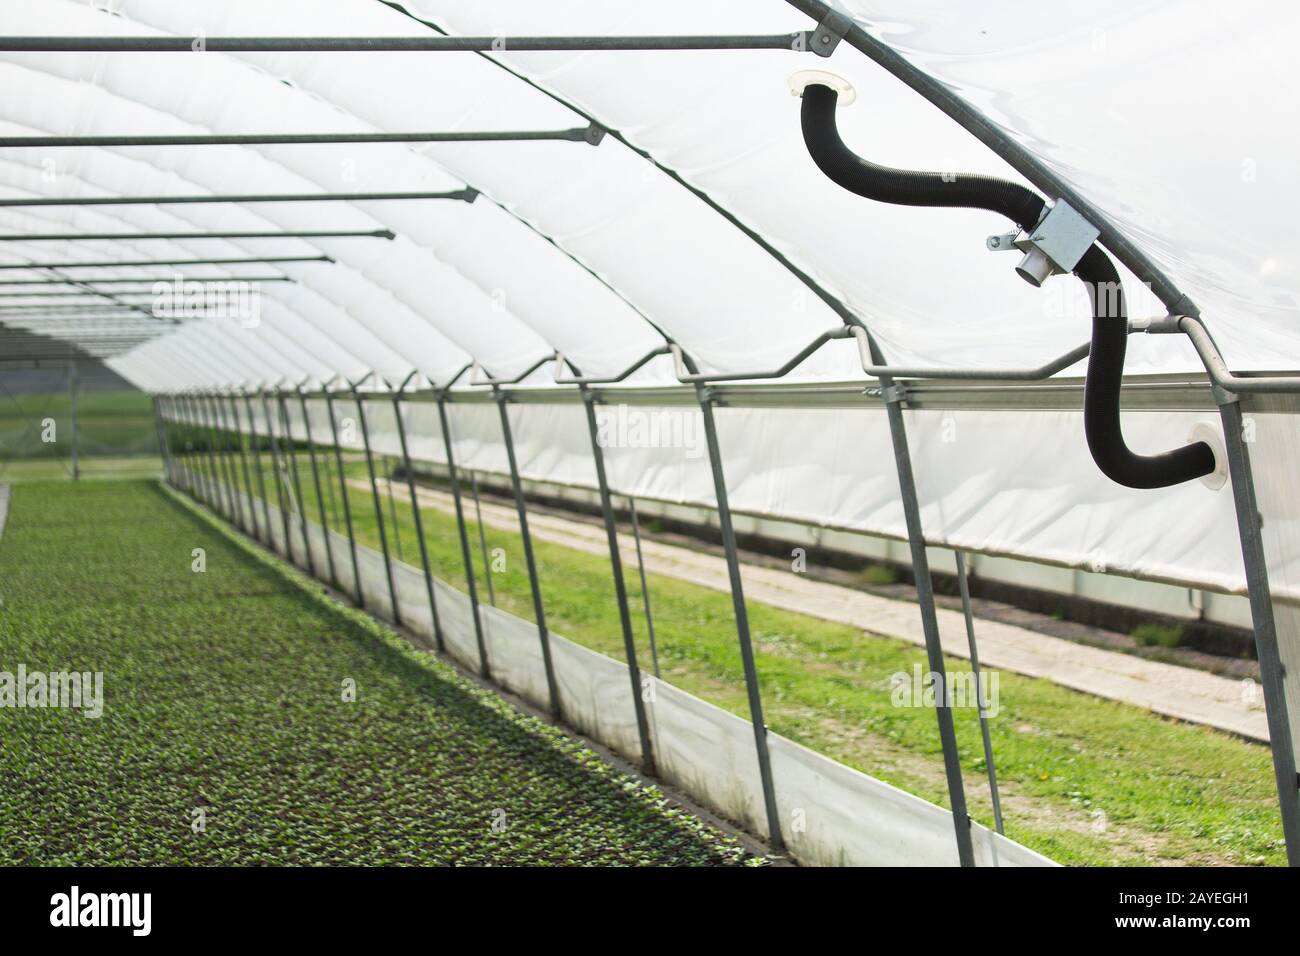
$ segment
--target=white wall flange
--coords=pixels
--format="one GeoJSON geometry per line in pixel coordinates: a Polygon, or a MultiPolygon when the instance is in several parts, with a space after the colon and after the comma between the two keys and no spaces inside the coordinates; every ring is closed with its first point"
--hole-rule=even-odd
{"type": "Polygon", "coordinates": [[[1215,470],[1198,479],[1207,487],[1217,491],[1224,487],[1228,479],[1228,468],[1226,446],[1222,435],[1217,425],[1207,421],[1193,423],[1188,435],[1188,442],[1205,442],[1213,451],[1215,462],[1215,470]]]}
{"type": "Polygon", "coordinates": [[[822,70],[810,69],[796,72],[788,80],[792,96],[801,97],[808,85],[819,84],[827,86],[838,92],[837,108],[849,106],[856,100],[856,92],[851,83],[836,74],[822,70]]]}

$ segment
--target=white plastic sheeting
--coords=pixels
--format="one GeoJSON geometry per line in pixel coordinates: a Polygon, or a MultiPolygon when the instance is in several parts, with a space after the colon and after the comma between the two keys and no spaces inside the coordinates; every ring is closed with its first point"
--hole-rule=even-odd
{"type": "MultiPolygon", "coordinates": [[[[16,134],[557,129],[597,122],[617,132],[599,144],[543,142],[10,150],[0,162],[0,189],[13,196],[480,189],[480,201],[0,208],[6,231],[391,228],[397,239],[6,242],[0,254],[15,261],[284,254],[327,255],[336,260],[280,266],[296,283],[266,283],[259,320],[198,319],[113,361],[114,368],[151,391],[362,380],[446,382],[469,361],[514,376],[559,349],[589,376],[615,373],[671,335],[708,370],[772,368],[841,319],[821,295],[837,300],[873,331],[890,361],[974,366],[1038,364],[1083,341],[1089,325],[1083,289],[1068,276],[1031,290],[981,240],[1005,225],[982,211],[885,207],[839,191],[808,160],[787,78],[798,69],[826,66],[850,80],[860,95],[837,115],[848,145],[884,163],[1017,177],[1002,159],[846,42],[827,60],[791,51],[432,54],[0,54],[0,131],[16,134]]],[[[1295,24],[1296,10],[1253,0],[1226,13],[1207,0],[1122,4],[1114,0],[1064,10],[1017,1],[990,11],[954,11],[945,4],[852,0],[845,7],[864,28],[939,80],[1090,199],[1193,295],[1230,363],[1239,368],[1297,368],[1295,199],[1280,177],[1295,164],[1298,133],[1279,111],[1300,67],[1277,56],[1271,39],[1295,24]]],[[[915,472],[929,541],[1235,592],[1244,585],[1227,494],[1197,486],[1131,493],[1104,479],[1085,455],[1077,411],[909,412],[915,472]]],[[[187,2],[122,0],[111,15],[74,0],[0,0],[7,33],[41,35],[311,35],[788,33],[814,26],[794,5],[776,0],[675,0],[641,7],[584,0],[500,0],[477,4],[411,0],[409,12],[369,0],[187,2]]],[[[719,412],[729,479],[738,509],[885,535],[902,532],[881,415],[865,412],[737,408],[719,412]]],[[[591,470],[575,408],[512,409],[523,471],[534,478],[588,484],[591,470]]],[[[680,501],[710,501],[709,473],[689,453],[611,449],[611,479],[620,491],[680,501]]],[[[1158,408],[1124,415],[1127,438],[1141,452],[1175,447],[1203,415],[1158,408]]],[[[473,468],[499,468],[499,424],[491,407],[456,408],[459,454],[473,468]]],[[[1196,373],[1201,366],[1182,336],[1131,336],[1129,372],[1196,373]]],[[[852,346],[838,341],[796,370],[801,379],[861,379],[852,346]]],[[[407,431],[415,457],[439,458],[433,417],[425,409],[407,431]]],[[[1131,313],[1152,314],[1159,304],[1128,277],[1131,313]]],[[[641,384],[667,381],[663,358],[634,376],[641,384]]],[[[393,454],[393,435],[377,420],[375,447],[393,454]]],[[[93,274],[136,277],[155,270],[122,267],[93,274]]],[[[186,274],[218,277],[235,271],[204,266],[186,274]]]]}
{"type": "MultiPolygon", "coordinates": [[[[950,812],[772,733],[768,735],[779,812],[790,851],[802,863],[814,865],[907,866],[956,866],[959,862],[950,812]]],[[[658,679],[648,677],[644,697],[658,772],[665,780],[709,808],[761,835],[766,826],[751,723],[658,679]]],[[[550,641],[562,717],[568,725],[631,759],[641,756],[627,665],[552,633],[550,641]]],[[[537,707],[549,706],[547,685],[536,625],[495,608],[479,605],[492,679],[537,707]]],[[[448,654],[475,673],[480,670],[471,606],[466,595],[435,579],[435,598],[448,654]]],[[[422,571],[394,561],[394,584],[403,624],[430,648],[434,643],[431,614],[422,571]]],[[[1052,861],[977,824],[971,826],[977,866],[1050,866],[1052,861]]],[[[392,620],[382,554],[358,545],[362,592],[367,608],[392,620]]],[[[325,579],[324,531],[310,520],[307,525],[316,575],[325,579]]],[[[286,555],[279,509],[268,504],[274,550],[286,555]]],[[[290,516],[293,561],[306,569],[297,514],[290,516]]],[[[348,540],[330,532],[336,562],[348,562],[348,540]]],[[[246,517],[262,503],[234,490],[246,517]]],[[[340,581],[348,583],[350,571],[338,570],[340,581]]]]}

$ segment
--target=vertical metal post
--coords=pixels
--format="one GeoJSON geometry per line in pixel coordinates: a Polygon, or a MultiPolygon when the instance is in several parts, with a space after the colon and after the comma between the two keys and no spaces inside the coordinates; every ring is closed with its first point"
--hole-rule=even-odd
{"type": "Polygon", "coordinates": [[[187,440],[195,482],[194,495],[197,501],[205,502],[209,499],[206,469],[206,457],[197,446],[199,434],[197,412],[193,403],[191,394],[186,394],[180,401],[185,409],[187,440]]]}
{"type": "Polygon", "coordinates": [[[272,461],[273,480],[276,486],[278,506],[281,514],[282,531],[285,543],[285,555],[293,563],[293,554],[288,496],[284,484],[279,450],[266,390],[262,390],[260,395],[267,428],[268,447],[272,461]]]}
{"type": "Polygon", "coordinates": [[[225,456],[221,450],[220,430],[216,417],[212,396],[206,394],[199,399],[208,425],[215,470],[217,477],[219,494],[218,509],[224,511],[226,518],[232,522],[234,521],[234,511],[231,484],[225,456]]]}
{"type": "Polygon", "coordinates": [[[215,448],[215,439],[205,411],[202,396],[196,395],[192,397],[195,414],[196,425],[201,431],[206,429],[207,433],[206,448],[206,455],[210,480],[209,493],[209,505],[220,512],[222,505],[222,497],[221,490],[222,481],[218,469],[215,448]]]}
{"type": "Polygon", "coordinates": [[[374,463],[368,433],[367,421],[364,406],[357,389],[353,386],[352,393],[357,405],[359,422],[361,429],[379,536],[390,598],[393,622],[398,625],[402,623],[396,594],[393,570],[390,556],[383,512],[378,490],[374,463]]]}
{"type": "Polygon", "coordinates": [[[245,449],[245,435],[239,413],[238,404],[233,394],[226,396],[233,422],[233,434],[237,445],[247,502],[248,512],[248,532],[256,539],[259,535],[257,520],[257,508],[256,501],[257,497],[254,491],[245,449]]]}
{"type": "Polygon", "coordinates": [[[382,459],[386,473],[387,498],[389,503],[389,510],[393,535],[394,550],[399,563],[404,562],[404,556],[393,488],[392,470],[388,456],[384,455],[382,459]]]}
{"type": "Polygon", "coordinates": [[[194,440],[187,400],[185,396],[178,394],[172,398],[181,444],[181,455],[183,456],[186,480],[186,489],[193,499],[198,500],[202,497],[201,482],[201,475],[194,445],[194,440]]]}
{"type": "Polygon", "coordinates": [[[78,399],[79,383],[77,361],[73,359],[69,365],[70,414],[71,420],[71,463],[73,480],[79,480],[80,475],[79,456],[78,399]]]}
{"type": "Polygon", "coordinates": [[[166,434],[161,405],[159,396],[155,395],[151,397],[154,413],[155,425],[163,467],[165,479],[169,485],[176,485],[169,459],[166,434]]]}
{"type": "Polygon", "coordinates": [[[254,467],[256,473],[258,493],[261,503],[266,546],[273,549],[273,541],[269,508],[269,498],[265,487],[264,470],[261,458],[259,437],[256,432],[255,419],[251,396],[246,392],[244,394],[245,406],[249,422],[249,442],[253,453],[254,467]]]}
{"type": "Polygon", "coordinates": [[[630,515],[634,536],[643,604],[646,620],[653,667],[656,678],[660,678],[660,668],[657,653],[657,647],[646,574],[642,551],[638,517],[634,497],[628,495],[628,500],[630,515]]]}
{"type": "Polygon", "coordinates": [[[334,413],[332,394],[326,386],[324,393],[331,430],[331,434],[338,478],[349,545],[355,592],[358,606],[364,608],[364,599],[360,579],[357,547],[348,492],[336,419],[334,413]]]}
{"type": "MultiPolygon", "coordinates": [[[[212,399],[218,421],[225,437],[223,445],[226,449],[226,458],[231,479],[231,489],[237,523],[242,530],[247,530],[245,521],[243,504],[244,492],[239,485],[239,473],[229,450],[231,439],[238,439],[238,434],[230,429],[226,414],[224,397],[217,395],[212,399]]],[[[251,507],[251,490],[247,485],[247,472],[245,466],[244,473],[245,483],[251,507]]],[[[240,445],[240,457],[242,462],[242,445],[240,445]]]]}
{"type": "Polygon", "coordinates": [[[642,771],[650,776],[657,772],[643,696],[642,678],[636,651],[613,509],[607,479],[595,410],[596,396],[587,385],[581,387],[582,398],[585,406],[603,517],[606,531],[617,604],[619,611],[642,757],[642,771]]]}
{"type": "Polygon", "coordinates": [[[437,400],[447,462],[448,474],[454,502],[467,586],[480,662],[480,676],[489,679],[491,672],[483,631],[470,545],[455,461],[451,434],[445,404],[447,395],[443,392],[438,395],[437,400]]]}
{"type": "Polygon", "coordinates": [[[485,535],[485,529],[482,517],[480,500],[476,472],[470,470],[471,489],[475,506],[476,522],[482,557],[484,562],[485,576],[490,603],[494,608],[496,605],[492,571],[489,553],[485,535]]]}
{"type": "Polygon", "coordinates": [[[322,531],[330,583],[337,588],[338,581],[333,553],[330,543],[329,525],[327,521],[321,482],[315,451],[315,446],[306,399],[301,387],[300,385],[296,389],[303,418],[306,441],[310,463],[314,489],[322,531]]]}
{"type": "Polygon", "coordinates": [[[1246,576],[1268,727],[1289,866],[1300,866],[1300,781],[1297,777],[1295,754],[1285,695],[1285,672],[1279,649],[1259,513],[1248,450],[1243,433],[1243,418],[1238,397],[1215,386],[1214,393],[1220,410],[1246,576]]]}
{"type": "MultiPolygon", "coordinates": [[[[948,685],[920,514],[902,410],[906,392],[888,376],[879,378],[880,390],[887,412],[923,628],[930,671],[936,681],[936,712],[960,863],[964,866],[975,866],[974,853],[954,724],[948,692],[948,685]]],[[[885,364],[873,342],[871,346],[874,364],[885,364]]]]}
{"type": "Polygon", "coordinates": [[[276,393],[290,466],[290,474],[297,505],[300,532],[302,536],[306,568],[311,576],[316,577],[314,557],[312,553],[304,496],[303,496],[296,451],[283,390],[277,388],[276,393]]]}
{"type": "Polygon", "coordinates": [[[966,563],[964,555],[959,549],[955,554],[957,574],[965,621],[972,672],[975,684],[978,711],[996,830],[1000,834],[1004,833],[1003,820],[987,711],[987,703],[981,681],[982,677],[977,648],[966,563]]]}
{"type": "Polygon", "coordinates": [[[523,493],[518,469],[507,407],[507,395],[498,388],[493,388],[498,405],[504,441],[520,528],[521,539],[530,583],[535,617],[541,648],[548,689],[549,708],[552,716],[557,718],[561,715],[557,681],[555,676],[539,578],[532,545],[523,493]]]}
{"type": "Polygon", "coordinates": [[[769,842],[777,852],[785,850],[767,741],[767,728],[764,721],[759,683],[754,657],[738,556],[713,408],[713,392],[703,385],[697,385],[696,390],[703,416],[704,428],[716,495],[720,530],[727,562],[734,613],[741,653],[769,832],[769,842]]]}
{"type": "Polygon", "coordinates": [[[432,628],[436,646],[440,652],[444,651],[444,643],[433,582],[417,492],[400,404],[401,391],[394,395],[392,400],[404,471],[406,478],[423,572],[431,615],[432,628]]]}

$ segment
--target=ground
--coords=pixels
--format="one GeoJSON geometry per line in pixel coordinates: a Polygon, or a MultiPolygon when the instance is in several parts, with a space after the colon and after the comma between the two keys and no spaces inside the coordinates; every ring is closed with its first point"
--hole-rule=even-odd
{"type": "MultiPolygon", "coordinates": [[[[1142,709],[1074,692],[1043,680],[1002,673],[999,712],[990,725],[1008,836],[1060,862],[1079,865],[1282,864],[1285,856],[1269,749],[1210,729],[1162,718],[1142,709]]],[[[940,805],[948,801],[935,717],[931,708],[892,706],[890,676],[925,664],[924,650],[899,640],[750,602],[749,610],[767,723],[775,732],[940,805]]],[[[710,589],[652,574],[648,581],[664,679],[740,716],[749,716],[730,598],[710,589]]],[[[549,625],[553,631],[617,659],[624,655],[608,560],[538,540],[535,545],[549,625]]],[[[531,596],[519,536],[485,526],[488,550],[502,548],[505,567],[492,575],[498,607],[532,620],[531,596]]],[[[983,824],[993,824],[980,732],[973,710],[955,710],[970,812],[983,824]]],[[[454,519],[436,508],[421,508],[433,572],[461,589],[465,580],[454,519]]],[[[409,564],[420,562],[409,502],[400,493],[395,500],[380,496],[386,522],[398,518],[389,543],[409,564]]],[[[348,489],[358,539],[378,548],[377,515],[368,487],[348,489]]],[[[328,522],[341,530],[339,487],[330,456],[317,455],[328,522]]],[[[650,656],[635,569],[627,569],[639,661],[647,669],[650,656]]],[[[298,462],[308,516],[319,521],[309,462],[304,454],[298,462]]],[[[468,506],[473,557],[483,600],[485,576],[471,502],[468,506]]],[[[353,478],[364,478],[365,465],[354,457],[345,465],[353,478]]],[[[268,468],[264,483],[274,501],[275,476],[268,468]]],[[[232,458],[234,480],[242,482],[237,456],[232,458]]],[[[965,668],[965,662],[948,660],[950,669],[965,668]]],[[[394,463],[380,459],[381,473],[394,463]]]]}
{"type": "Polygon", "coordinates": [[[311,584],[201,519],[149,482],[17,484],[0,546],[0,671],[103,671],[104,716],[91,720],[75,710],[0,708],[0,864],[743,864],[760,862],[731,840],[543,722],[522,715],[369,619],[328,600],[311,584]],[[194,571],[194,549],[203,549],[204,571],[194,571]]]}

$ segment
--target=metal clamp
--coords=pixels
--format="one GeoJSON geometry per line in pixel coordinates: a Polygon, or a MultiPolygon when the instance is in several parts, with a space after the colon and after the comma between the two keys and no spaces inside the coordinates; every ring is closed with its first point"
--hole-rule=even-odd
{"type": "Polygon", "coordinates": [[[829,57],[852,27],[854,21],[849,15],[831,8],[824,19],[819,22],[808,41],[811,52],[822,57],[829,57]]]}

